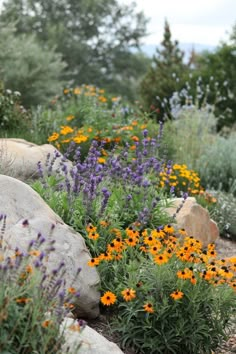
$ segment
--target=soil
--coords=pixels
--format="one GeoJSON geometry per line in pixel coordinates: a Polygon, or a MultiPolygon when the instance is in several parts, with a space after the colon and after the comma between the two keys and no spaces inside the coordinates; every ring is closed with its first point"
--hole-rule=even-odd
{"type": "MultiPolygon", "coordinates": [[[[87,324],[109,340],[115,343],[119,346],[119,336],[111,331],[111,328],[109,324],[109,316],[101,314],[98,319],[88,321],[87,324]]],[[[214,352],[212,354],[236,354],[236,315],[234,315],[234,322],[228,333],[228,339],[222,343],[222,345],[214,352]]],[[[219,259],[232,257],[235,256],[236,258],[236,242],[223,238],[219,238],[216,242],[216,249],[219,259]]],[[[131,349],[123,349],[124,354],[138,354],[131,349]]]]}

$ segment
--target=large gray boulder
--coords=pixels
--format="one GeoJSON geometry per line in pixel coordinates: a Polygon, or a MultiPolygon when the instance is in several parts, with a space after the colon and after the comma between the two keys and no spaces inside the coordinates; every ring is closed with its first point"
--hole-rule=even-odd
{"type": "MultiPolygon", "coordinates": [[[[49,153],[51,160],[55,155],[55,150],[58,155],[62,156],[55,147],[49,144],[39,145],[29,142],[23,139],[8,138],[6,139],[0,139],[0,173],[2,174],[11,176],[23,181],[27,181],[29,179],[34,179],[39,177],[37,165],[40,160],[42,168],[45,171],[48,157],[49,153]]],[[[54,171],[60,168],[60,163],[61,159],[57,158],[54,163],[52,169],[54,171]]],[[[72,166],[71,162],[67,160],[66,163],[68,168],[72,166]]]]}
{"type": "Polygon", "coordinates": [[[62,328],[64,329],[65,343],[62,350],[66,353],[68,347],[70,348],[69,353],[72,354],[82,353],[85,354],[121,354],[123,353],[115,343],[111,342],[104,337],[100,334],[90,327],[86,325],[84,329],[80,332],[76,330],[76,326],[74,326],[74,321],[70,318],[66,318],[62,324],[62,328]]]}
{"type": "Polygon", "coordinates": [[[0,175],[0,214],[7,214],[6,225],[6,229],[3,238],[3,243],[7,245],[7,249],[14,249],[18,247],[23,250],[26,250],[30,241],[35,238],[40,231],[47,240],[53,224],[55,227],[51,237],[56,241],[55,246],[56,250],[51,253],[47,265],[49,270],[57,268],[60,262],[64,260],[66,273],[65,277],[69,288],[73,281],[78,268],[82,268],[78,278],[73,285],[81,294],[76,305],[76,314],[81,317],[94,318],[98,316],[99,312],[99,308],[100,294],[98,290],[98,286],[100,282],[99,276],[95,268],[91,268],[87,264],[91,257],[86,247],[83,237],[62,221],[33,189],[24,183],[18,180],[8,176],[0,175]],[[27,218],[29,226],[25,227],[22,222],[27,218]]]}

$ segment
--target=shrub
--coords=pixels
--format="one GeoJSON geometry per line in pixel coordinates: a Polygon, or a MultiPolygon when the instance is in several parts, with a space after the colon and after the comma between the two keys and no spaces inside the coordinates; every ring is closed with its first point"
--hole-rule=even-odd
{"type": "Polygon", "coordinates": [[[236,195],[236,187],[235,183],[236,177],[236,151],[235,136],[233,135],[226,139],[222,137],[218,136],[212,144],[208,146],[208,148],[203,155],[200,156],[197,162],[197,170],[201,176],[202,184],[206,187],[204,188],[226,191],[226,192],[230,191],[236,195]]]}
{"type": "Polygon", "coordinates": [[[46,102],[57,93],[63,84],[60,80],[61,74],[66,65],[62,60],[61,54],[56,53],[54,47],[50,48],[39,44],[34,35],[23,35],[15,36],[15,29],[13,25],[6,26],[3,23],[0,28],[0,67],[1,77],[4,82],[6,88],[15,91],[19,91],[23,94],[21,99],[24,106],[28,107],[46,102]]]}
{"type": "Polygon", "coordinates": [[[2,132],[1,134],[4,134],[6,132],[22,129],[29,129],[30,123],[30,114],[24,108],[20,103],[21,95],[19,92],[12,92],[11,90],[7,90],[2,86],[0,89],[0,124],[2,132]]]}
{"type": "MultiPolygon", "coordinates": [[[[36,238],[31,240],[26,251],[22,251],[17,246],[14,250],[7,248],[3,237],[6,224],[6,216],[1,215],[0,220],[2,224],[0,242],[0,279],[1,283],[0,296],[0,353],[20,353],[31,354],[36,352],[41,354],[52,353],[59,353],[64,341],[63,329],[61,325],[64,318],[69,312],[73,306],[73,300],[80,294],[73,288],[67,288],[64,276],[64,262],[62,261],[57,268],[50,272],[47,269],[47,259],[54,250],[54,241],[49,234],[47,241],[39,232],[36,238]]],[[[21,226],[27,228],[26,232],[31,232],[28,221],[24,220],[21,226]]],[[[75,326],[79,332],[79,323],[75,323],[75,326]]]]}
{"type": "Polygon", "coordinates": [[[214,131],[215,133],[216,120],[209,107],[206,107],[199,109],[194,105],[186,105],[177,109],[175,113],[176,115],[176,119],[165,123],[164,140],[166,143],[166,147],[168,158],[180,164],[186,164],[191,169],[196,170],[196,161],[205,154],[205,152],[215,139],[214,131]]]}
{"type": "Polygon", "coordinates": [[[232,239],[232,240],[236,241],[236,198],[232,193],[228,193],[220,191],[212,191],[211,194],[215,197],[217,202],[213,205],[207,206],[210,212],[212,218],[217,224],[219,228],[221,236],[232,239]]]}

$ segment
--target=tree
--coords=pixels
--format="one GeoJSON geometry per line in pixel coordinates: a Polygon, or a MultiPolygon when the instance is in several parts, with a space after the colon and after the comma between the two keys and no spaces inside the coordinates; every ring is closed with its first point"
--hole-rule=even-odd
{"type": "Polygon", "coordinates": [[[236,103],[235,99],[236,95],[236,83],[235,79],[236,75],[236,41],[235,44],[222,43],[213,53],[209,52],[204,52],[197,57],[195,69],[193,71],[192,81],[200,77],[202,83],[207,89],[205,93],[207,96],[207,103],[214,104],[215,110],[215,114],[218,118],[217,129],[220,130],[225,126],[231,127],[234,124],[236,124],[236,103]]]}
{"type": "MultiPolygon", "coordinates": [[[[6,23],[15,22],[18,34],[27,34],[34,33],[37,38],[44,44],[46,43],[50,46],[56,46],[57,52],[61,53],[64,61],[68,64],[67,69],[63,71],[62,77],[72,84],[77,84],[88,83],[102,86],[111,80],[117,75],[125,77],[126,73],[126,69],[120,67],[119,60],[126,56],[126,60],[132,60],[133,56],[129,49],[135,47],[139,47],[141,38],[146,34],[146,20],[142,12],[136,12],[134,4],[128,5],[120,5],[117,0],[11,0],[7,0],[4,5],[0,20],[6,23]]],[[[135,75],[139,74],[136,70],[135,75]]]]}
{"type": "Polygon", "coordinates": [[[163,118],[164,115],[163,100],[168,100],[174,92],[180,88],[183,83],[185,74],[187,70],[187,66],[183,62],[184,53],[179,48],[178,41],[172,41],[170,27],[167,21],[165,21],[164,30],[164,37],[161,43],[161,48],[157,48],[150,67],[146,75],[142,81],[140,87],[141,98],[143,101],[145,108],[149,111],[155,110],[158,114],[158,119],[163,118]]]}
{"type": "Polygon", "coordinates": [[[15,28],[11,26],[6,27],[0,24],[0,77],[4,83],[6,88],[15,91],[20,91],[23,105],[27,107],[41,103],[46,102],[49,98],[54,96],[60,92],[63,84],[60,78],[61,71],[65,68],[66,64],[61,60],[61,55],[55,52],[54,48],[44,47],[37,42],[35,36],[22,34],[19,36],[15,36],[15,28]]]}

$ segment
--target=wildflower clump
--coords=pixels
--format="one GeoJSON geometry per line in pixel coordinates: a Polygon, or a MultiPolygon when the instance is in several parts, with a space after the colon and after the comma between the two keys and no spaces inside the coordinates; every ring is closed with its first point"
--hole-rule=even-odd
{"type": "MultiPolygon", "coordinates": [[[[56,268],[51,271],[47,270],[47,259],[54,250],[54,240],[50,238],[47,239],[40,233],[30,241],[27,250],[24,251],[19,248],[12,249],[7,246],[3,238],[6,222],[6,215],[0,215],[0,221],[2,224],[0,242],[0,281],[1,285],[0,294],[0,353],[23,353],[30,354],[36,352],[40,349],[40,353],[59,353],[65,341],[63,333],[63,328],[62,323],[65,317],[74,307],[74,303],[79,296],[79,292],[74,288],[67,285],[64,277],[65,271],[65,265],[62,260],[56,268]]],[[[28,222],[26,219],[22,225],[24,227],[28,226],[28,222]]]]}
{"type": "Polygon", "coordinates": [[[204,250],[200,241],[188,235],[184,229],[176,230],[170,225],[153,229],[139,229],[136,225],[132,225],[128,228],[116,230],[117,236],[107,246],[105,253],[98,255],[98,270],[101,275],[103,293],[101,299],[104,308],[113,307],[116,314],[112,323],[113,327],[121,336],[122,346],[131,347],[141,353],[167,353],[171,352],[186,353],[209,353],[219,345],[231,323],[231,316],[236,309],[236,277],[235,258],[223,259],[218,259],[215,244],[210,244],[204,250]],[[107,294],[113,295],[106,299],[107,294]]]}

